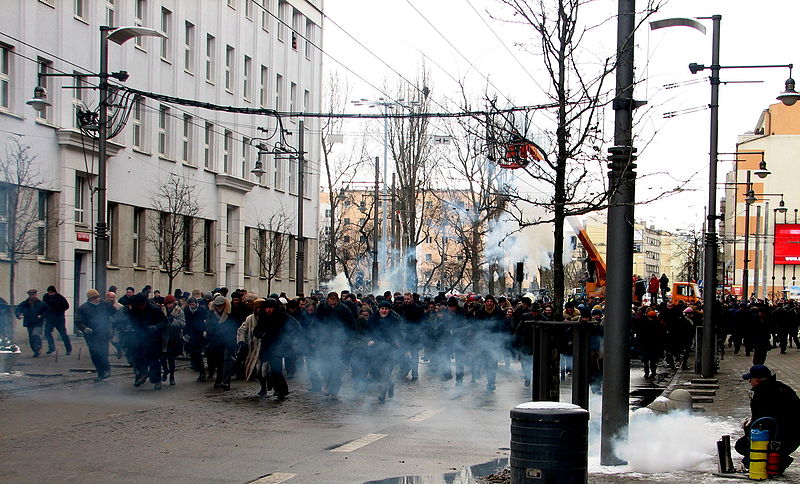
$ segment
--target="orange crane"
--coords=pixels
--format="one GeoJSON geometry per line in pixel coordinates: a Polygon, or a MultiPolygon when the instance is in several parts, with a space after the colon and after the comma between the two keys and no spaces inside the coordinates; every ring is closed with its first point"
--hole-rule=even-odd
{"type": "Polygon", "coordinates": [[[605,297],[606,275],[606,264],[589,237],[585,229],[578,219],[572,217],[567,218],[587,254],[587,266],[588,278],[586,278],[584,290],[588,297],[605,297]]]}

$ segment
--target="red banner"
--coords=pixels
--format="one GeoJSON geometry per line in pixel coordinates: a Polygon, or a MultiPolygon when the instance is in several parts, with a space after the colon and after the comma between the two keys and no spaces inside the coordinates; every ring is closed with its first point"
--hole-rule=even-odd
{"type": "Polygon", "coordinates": [[[779,265],[800,265],[800,224],[775,224],[774,264],[779,265]]]}

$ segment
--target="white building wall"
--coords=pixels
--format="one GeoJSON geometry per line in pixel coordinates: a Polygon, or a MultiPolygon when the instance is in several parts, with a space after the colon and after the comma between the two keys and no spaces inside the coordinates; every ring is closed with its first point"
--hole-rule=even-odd
{"type": "MultiPolygon", "coordinates": [[[[143,123],[145,142],[142,150],[133,149],[132,121],[109,145],[108,176],[108,201],[119,206],[118,234],[119,261],[108,272],[109,285],[140,287],[147,283],[166,291],[166,277],[155,266],[151,256],[136,268],[131,264],[132,207],[150,208],[153,188],[175,174],[193,182],[201,207],[199,217],[215,221],[214,273],[199,270],[179,275],[174,286],[188,290],[226,285],[264,292],[267,281],[244,277],[244,227],[252,227],[276,211],[282,211],[294,222],[290,231],[296,234],[297,190],[275,189],[272,158],[265,159],[262,185],[249,172],[256,160],[256,147],[250,147],[248,173],[241,174],[242,138],[263,138],[257,127],[276,128],[276,118],[214,111],[165,103],[170,109],[168,155],[158,156],[158,102],[148,99],[143,123]],[[192,165],[181,162],[183,114],[193,116],[192,165]],[[214,166],[207,170],[203,165],[203,126],[207,121],[214,124],[214,166]],[[230,176],[222,175],[223,131],[232,131],[230,176]],[[237,207],[232,245],[225,244],[228,204],[237,207]]],[[[58,203],[57,246],[46,258],[21,263],[17,299],[21,298],[28,286],[43,289],[54,282],[75,307],[93,281],[91,252],[94,240],[78,241],[78,234],[92,232],[96,209],[87,202],[85,224],[74,223],[75,173],[86,173],[96,187],[97,158],[89,138],[82,147],[80,133],[73,128],[73,98],[75,81],[71,78],[46,78],[52,112],[47,123],[37,119],[34,110],[25,104],[37,82],[37,57],[49,59],[55,72],[95,72],[99,66],[99,26],[105,23],[107,2],[87,1],[83,18],[74,17],[72,1],[11,0],[3,3],[4,14],[0,16],[0,44],[12,50],[10,107],[0,109],[0,139],[18,135],[21,142],[31,146],[44,184],[40,187],[55,192],[58,203]],[[76,257],[80,258],[82,276],[75,280],[76,257]]],[[[144,26],[160,29],[162,7],[171,11],[168,59],[161,59],[159,39],[145,37],[140,48],[132,40],[121,46],[109,42],[109,71],[127,70],[130,76],[125,85],[140,90],[228,106],[260,107],[259,98],[261,65],[268,69],[266,107],[275,108],[276,74],[283,76],[282,107],[288,111],[291,83],[297,84],[296,110],[320,111],[322,53],[314,47],[307,58],[304,40],[298,36],[297,50],[292,48],[292,31],[287,27],[284,41],[277,41],[278,23],[271,15],[266,31],[262,26],[261,1],[254,2],[252,18],[246,18],[244,0],[235,1],[236,10],[218,0],[147,0],[144,26]],[[192,69],[184,70],[184,30],[186,20],[194,25],[192,69]],[[207,34],[215,36],[213,83],[205,79],[205,46],[207,34]],[[225,46],[234,47],[231,90],[225,90],[225,46]],[[245,100],[242,77],[245,55],[252,59],[249,76],[250,94],[245,100]],[[308,107],[303,105],[303,92],[310,92],[308,107]]],[[[320,149],[318,139],[319,120],[307,118],[305,143],[307,161],[304,234],[309,240],[306,256],[306,291],[317,286],[317,253],[320,149]]],[[[304,37],[306,18],[315,23],[314,43],[322,45],[322,1],[290,0],[286,22],[291,26],[292,7],[302,14],[300,33],[304,37]]],[[[116,1],[115,11],[116,25],[134,25],[135,1],[116,1]]],[[[295,148],[298,142],[297,120],[285,118],[283,127],[293,133],[285,141],[295,148]]],[[[295,294],[295,281],[286,277],[273,283],[273,290],[295,294]]],[[[97,108],[97,92],[88,89],[84,98],[90,108],[97,108]]],[[[278,0],[266,0],[272,13],[278,13],[278,0]]],[[[0,278],[8,271],[0,267],[0,278]]]]}

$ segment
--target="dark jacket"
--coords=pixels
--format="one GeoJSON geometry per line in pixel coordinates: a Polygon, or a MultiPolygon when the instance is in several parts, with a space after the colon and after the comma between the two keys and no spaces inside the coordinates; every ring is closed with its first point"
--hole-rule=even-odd
{"type": "Polygon", "coordinates": [[[270,357],[279,357],[291,354],[301,338],[302,333],[302,329],[297,320],[281,309],[276,308],[272,314],[268,315],[264,313],[260,313],[255,327],[253,330],[253,336],[261,340],[259,359],[266,362],[270,357]]]}
{"type": "Polygon", "coordinates": [[[28,298],[17,306],[15,310],[15,314],[18,319],[22,315],[24,327],[33,327],[42,325],[44,321],[44,316],[48,311],[47,305],[37,298],[32,299],[28,298]]]}
{"type": "Polygon", "coordinates": [[[92,338],[110,338],[112,331],[111,316],[114,312],[113,307],[105,301],[102,301],[97,305],[87,302],[83,303],[78,309],[75,316],[75,324],[82,332],[87,328],[92,329],[92,338]]]}
{"type": "Polygon", "coordinates": [[[64,296],[56,292],[53,296],[45,293],[42,299],[44,303],[48,306],[48,310],[44,317],[52,323],[57,323],[65,321],[65,312],[69,309],[70,305],[64,296]]]}
{"type": "Polygon", "coordinates": [[[326,349],[340,351],[344,349],[348,340],[352,337],[355,326],[355,320],[351,311],[341,302],[332,308],[325,300],[317,308],[309,329],[310,344],[314,350],[326,349]]]}
{"type": "MultiPolygon", "coordinates": [[[[764,417],[771,417],[777,421],[778,431],[776,440],[781,442],[779,452],[784,455],[790,454],[800,446],[800,398],[791,387],[777,380],[775,374],[753,387],[751,402],[751,425],[758,419],[764,417]]],[[[749,427],[745,430],[749,433],[749,427]]]]}
{"type": "Polygon", "coordinates": [[[188,306],[183,309],[185,318],[185,323],[184,334],[189,338],[185,349],[189,352],[201,351],[206,344],[206,340],[204,334],[207,329],[208,309],[202,306],[198,305],[196,311],[192,312],[188,306]]]}

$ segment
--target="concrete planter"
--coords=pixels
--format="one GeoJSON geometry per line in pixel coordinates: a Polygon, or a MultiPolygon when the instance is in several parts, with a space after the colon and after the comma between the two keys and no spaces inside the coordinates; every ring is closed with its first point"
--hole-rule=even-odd
{"type": "Polygon", "coordinates": [[[0,373],[7,373],[11,372],[15,364],[18,357],[21,353],[20,351],[13,352],[9,351],[0,351],[0,373]]]}

